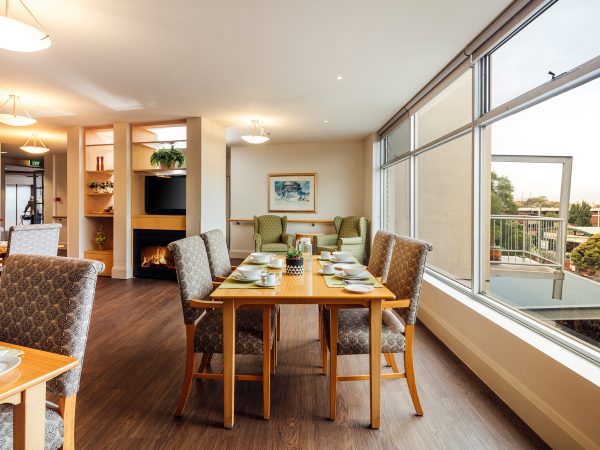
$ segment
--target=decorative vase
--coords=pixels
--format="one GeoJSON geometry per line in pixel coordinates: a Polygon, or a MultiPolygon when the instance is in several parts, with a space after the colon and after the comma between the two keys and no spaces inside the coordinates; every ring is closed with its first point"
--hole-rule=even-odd
{"type": "Polygon", "coordinates": [[[99,170],[103,171],[105,170],[104,167],[104,158],[102,155],[100,158],[100,163],[101,169],[99,170]]]}
{"type": "Polygon", "coordinates": [[[97,249],[99,250],[103,250],[104,248],[104,244],[97,244],[97,249]]]}
{"type": "Polygon", "coordinates": [[[100,157],[96,157],[96,171],[100,171],[100,157]]]}
{"type": "Polygon", "coordinates": [[[492,246],[490,249],[490,260],[498,262],[498,261],[502,261],[502,251],[501,247],[497,246],[492,246]]]}
{"type": "Polygon", "coordinates": [[[174,169],[176,161],[170,161],[169,163],[165,163],[161,162],[159,166],[161,170],[169,170],[174,169]]]}
{"type": "Polygon", "coordinates": [[[302,257],[298,258],[286,258],[286,275],[303,275],[304,271],[304,261],[302,257]]]}

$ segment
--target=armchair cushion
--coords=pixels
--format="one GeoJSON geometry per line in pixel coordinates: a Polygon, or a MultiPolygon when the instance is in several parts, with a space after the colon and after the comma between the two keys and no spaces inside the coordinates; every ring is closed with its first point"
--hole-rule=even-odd
{"type": "MultiPolygon", "coordinates": [[[[349,309],[338,309],[338,338],[337,349],[338,355],[367,354],[370,352],[369,334],[370,327],[369,320],[369,310],[365,308],[353,308],[349,309]]],[[[405,348],[406,340],[404,336],[404,326],[394,311],[390,310],[384,310],[382,317],[382,353],[399,353],[404,352],[405,348]]],[[[325,334],[328,346],[330,346],[330,311],[326,307],[323,317],[325,329],[325,334]]]]}
{"type": "Polygon", "coordinates": [[[359,236],[355,236],[357,237],[351,237],[341,238],[337,241],[339,246],[346,245],[359,245],[363,244],[363,238],[359,236]]]}
{"type": "Polygon", "coordinates": [[[288,248],[289,248],[288,244],[284,243],[270,243],[268,244],[263,244],[261,248],[262,253],[263,252],[270,252],[283,253],[287,252],[288,248]]]}
{"type": "MultiPolygon", "coordinates": [[[[236,354],[253,355],[263,355],[262,330],[262,309],[248,309],[242,308],[237,310],[236,315],[236,354]]],[[[222,310],[208,310],[197,325],[194,345],[196,353],[223,353],[223,327],[222,310]]],[[[271,312],[271,341],[269,344],[269,350],[274,340],[276,316],[274,308],[271,312]]]]}
{"type": "Polygon", "coordinates": [[[341,224],[339,234],[339,238],[357,237],[361,235],[360,224],[361,217],[354,216],[350,216],[344,218],[341,224]]]}
{"type": "MultiPolygon", "coordinates": [[[[46,401],[45,420],[45,439],[44,450],[55,450],[61,448],[63,444],[64,426],[63,420],[58,411],[58,406],[46,401]]],[[[1,441],[0,448],[5,449],[13,449],[13,405],[9,404],[2,404],[0,407],[0,439],[1,441]]]]}
{"type": "Polygon", "coordinates": [[[333,246],[337,246],[338,235],[334,234],[329,234],[331,235],[317,235],[316,238],[316,244],[318,248],[320,247],[333,246]]]}
{"type": "Polygon", "coordinates": [[[282,242],[286,244],[288,248],[291,247],[293,247],[294,235],[286,233],[283,233],[282,236],[282,242]]]}

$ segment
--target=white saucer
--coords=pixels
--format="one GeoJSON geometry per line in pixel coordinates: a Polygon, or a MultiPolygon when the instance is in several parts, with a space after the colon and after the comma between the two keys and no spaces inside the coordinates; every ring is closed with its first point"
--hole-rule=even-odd
{"type": "Polygon", "coordinates": [[[270,264],[267,265],[268,268],[281,270],[285,267],[283,266],[274,266],[270,264]]]}
{"type": "Polygon", "coordinates": [[[251,282],[256,281],[261,279],[260,275],[256,276],[257,277],[248,278],[244,277],[240,274],[236,272],[234,272],[231,276],[234,280],[242,282],[251,282]]]}
{"type": "Polygon", "coordinates": [[[263,284],[260,280],[255,283],[255,284],[260,287],[266,287],[264,288],[274,287],[278,286],[280,283],[281,282],[277,281],[273,284],[263,284]]]}
{"type": "Polygon", "coordinates": [[[335,271],[334,273],[330,273],[326,274],[322,269],[319,269],[317,272],[322,275],[327,276],[328,276],[336,275],[335,271]]]}
{"type": "Polygon", "coordinates": [[[358,284],[351,284],[345,286],[345,289],[351,292],[356,293],[366,293],[371,292],[375,289],[374,288],[373,286],[358,284]]]}
{"type": "Polygon", "coordinates": [[[258,262],[253,259],[255,258],[249,257],[246,262],[250,263],[251,264],[259,265],[263,265],[270,264],[267,262],[258,262]]]}
{"type": "Polygon", "coordinates": [[[15,356],[9,355],[3,354],[5,355],[0,356],[0,376],[4,375],[18,366],[21,362],[21,358],[15,356]]]}
{"type": "Polygon", "coordinates": [[[344,271],[340,271],[336,273],[336,275],[343,279],[352,280],[365,280],[369,279],[369,277],[367,273],[362,274],[362,275],[355,276],[347,275],[344,271]]]}
{"type": "Polygon", "coordinates": [[[353,263],[356,261],[354,260],[356,259],[352,258],[345,260],[339,260],[336,258],[332,256],[330,259],[331,262],[336,263],[344,264],[353,263]]]}

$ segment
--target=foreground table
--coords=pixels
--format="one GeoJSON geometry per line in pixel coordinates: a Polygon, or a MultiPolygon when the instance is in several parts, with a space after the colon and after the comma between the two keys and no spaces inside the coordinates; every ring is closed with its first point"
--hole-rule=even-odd
{"type": "Polygon", "coordinates": [[[20,357],[22,361],[18,367],[0,377],[0,403],[14,404],[13,415],[14,450],[29,449],[44,449],[45,430],[46,382],[59,375],[77,366],[79,360],[75,358],[6,343],[0,341],[0,346],[16,348],[25,352],[20,357]]]}
{"type": "Polygon", "coordinates": [[[349,292],[342,288],[327,288],[324,278],[318,272],[321,266],[313,256],[312,270],[306,270],[303,276],[287,276],[284,269],[280,285],[273,289],[232,289],[218,288],[211,294],[211,298],[223,301],[224,414],[224,426],[232,429],[234,424],[235,366],[235,325],[236,309],[245,305],[306,304],[361,305],[370,308],[370,386],[371,428],[378,429],[380,425],[381,342],[382,301],[395,299],[394,293],[384,287],[375,289],[371,292],[358,294],[349,292]]]}

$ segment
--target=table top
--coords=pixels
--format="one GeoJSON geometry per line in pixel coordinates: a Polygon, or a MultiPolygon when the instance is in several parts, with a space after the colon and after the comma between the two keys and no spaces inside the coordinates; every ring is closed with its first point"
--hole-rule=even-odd
{"type": "Polygon", "coordinates": [[[3,342],[0,342],[0,346],[12,347],[24,351],[24,354],[20,356],[22,362],[18,367],[7,373],[0,376],[0,400],[4,399],[20,392],[42,382],[45,382],[61,374],[78,365],[78,359],[66,356],[25,347],[3,342]]]}
{"type": "Polygon", "coordinates": [[[211,294],[211,298],[220,300],[237,299],[249,299],[269,301],[277,300],[281,303],[303,303],[302,299],[307,303],[317,303],[317,300],[340,303],[364,303],[374,299],[389,300],[395,299],[394,295],[387,287],[375,288],[372,292],[364,293],[353,293],[346,290],[342,287],[338,288],[331,288],[327,286],[323,277],[318,271],[321,267],[317,260],[317,256],[313,256],[312,271],[305,271],[303,275],[299,276],[286,275],[284,270],[270,270],[282,273],[280,284],[274,288],[227,289],[223,288],[218,288],[211,294]]]}

